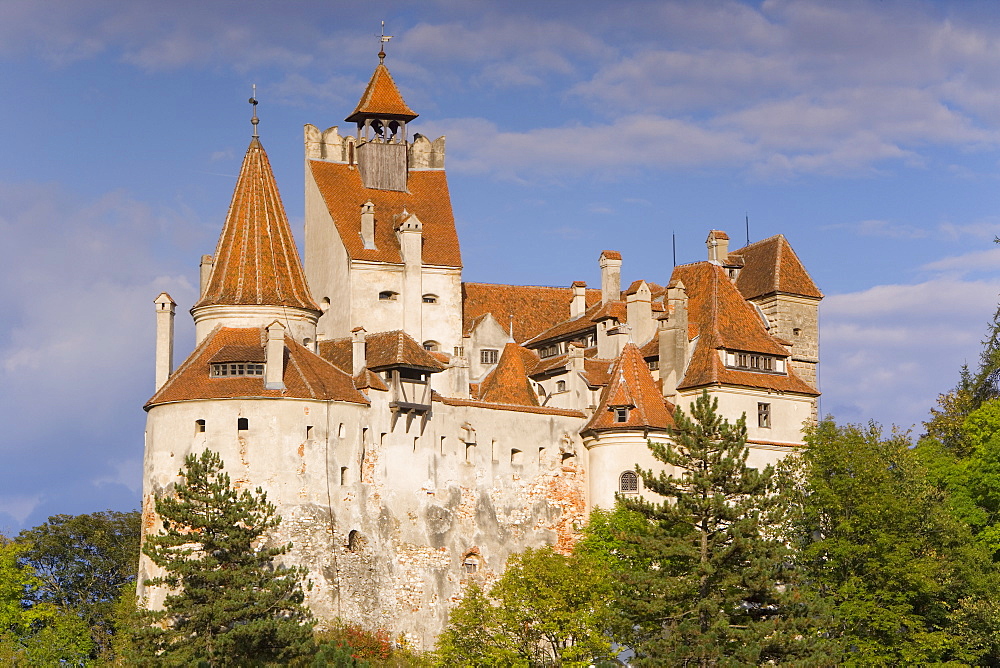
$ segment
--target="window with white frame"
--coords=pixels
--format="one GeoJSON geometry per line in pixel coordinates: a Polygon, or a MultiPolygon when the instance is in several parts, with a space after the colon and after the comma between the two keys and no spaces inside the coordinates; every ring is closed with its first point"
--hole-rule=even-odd
{"type": "Polygon", "coordinates": [[[482,364],[496,364],[498,360],[499,355],[499,351],[496,349],[482,349],[480,352],[480,360],[482,364]]]}
{"type": "Polygon", "coordinates": [[[621,473],[619,477],[619,492],[626,494],[633,494],[638,493],[638,475],[633,471],[629,470],[621,473]]]}

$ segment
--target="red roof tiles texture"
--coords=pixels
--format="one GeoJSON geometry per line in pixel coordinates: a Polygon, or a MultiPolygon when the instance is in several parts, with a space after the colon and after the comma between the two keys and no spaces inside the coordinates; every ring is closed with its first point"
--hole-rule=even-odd
{"type": "Polygon", "coordinates": [[[195,307],[214,305],[256,305],[285,306],[320,311],[308,288],[296,248],[268,158],[258,139],[254,137],[247,151],[217,247],[211,276],[204,294],[195,307]]]}
{"type": "Polygon", "coordinates": [[[404,101],[386,66],[380,63],[376,68],[360,100],[353,113],[344,120],[348,122],[356,122],[367,117],[376,117],[397,118],[401,120],[410,121],[418,116],[404,101]]]}
{"type": "MultiPolygon", "coordinates": [[[[569,316],[572,297],[572,288],[533,286],[519,286],[479,283],[463,283],[463,332],[470,333],[476,321],[487,313],[492,313],[494,317],[503,327],[507,327],[511,316],[514,316],[514,337],[517,342],[524,342],[560,323],[566,322],[569,316]]],[[[600,290],[588,289],[586,293],[586,301],[589,306],[600,301],[600,290]]],[[[594,326],[588,322],[588,327],[594,326]]]]}
{"type": "Polygon", "coordinates": [[[529,406],[538,406],[537,393],[528,378],[524,357],[519,346],[514,343],[507,343],[504,348],[496,366],[479,385],[479,398],[482,402],[529,406]]]}
{"type": "Polygon", "coordinates": [[[613,367],[608,382],[602,393],[600,402],[586,429],[595,431],[628,429],[663,430],[673,426],[673,419],[662,395],[659,391],[639,350],[633,343],[627,343],[613,367]],[[617,421],[615,407],[628,407],[627,419],[621,422],[617,421]]]}
{"type": "MultiPolygon", "coordinates": [[[[368,334],[365,339],[366,368],[375,371],[396,366],[414,367],[434,372],[443,370],[445,366],[415,341],[412,337],[400,330],[368,334]]],[[[318,342],[319,354],[326,360],[346,373],[353,372],[353,343],[350,337],[318,342]]]]}
{"type": "Polygon", "coordinates": [[[367,399],[357,391],[350,376],[310,351],[289,337],[285,337],[284,375],[285,390],[269,390],[264,387],[264,377],[258,376],[213,378],[209,376],[210,362],[221,351],[237,348],[263,350],[266,344],[266,330],[262,328],[218,328],[209,334],[188,358],[146,404],[146,409],[158,404],[185,400],[247,397],[292,398],[335,400],[363,404],[368,404],[367,399]]]}
{"type": "Polygon", "coordinates": [[[395,231],[397,218],[405,209],[408,213],[417,215],[422,224],[422,264],[454,267],[461,267],[461,256],[445,171],[438,170],[412,171],[407,176],[407,192],[364,188],[358,169],[346,164],[309,160],[309,167],[348,254],[352,259],[402,264],[399,240],[395,231]],[[361,208],[368,200],[374,204],[375,226],[374,249],[365,249],[361,235],[361,208]]]}
{"type": "Polygon", "coordinates": [[[746,299],[751,299],[775,292],[781,292],[822,299],[822,294],[816,286],[786,239],[783,235],[776,235],[734,251],[731,255],[741,256],[744,264],[736,279],[736,286],[746,299]]]}

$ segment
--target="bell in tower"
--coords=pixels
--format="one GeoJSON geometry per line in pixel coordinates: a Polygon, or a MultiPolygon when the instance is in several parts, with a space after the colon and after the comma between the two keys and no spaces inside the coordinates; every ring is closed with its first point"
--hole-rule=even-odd
{"type": "Polygon", "coordinates": [[[357,123],[358,141],[356,151],[357,164],[363,185],[368,188],[399,191],[407,191],[407,157],[406,124],[418,116],[404,101],[384,63],[385,53],[383,49],[378,55],[380,60],[355,110],[345,121],[357,123]]]}

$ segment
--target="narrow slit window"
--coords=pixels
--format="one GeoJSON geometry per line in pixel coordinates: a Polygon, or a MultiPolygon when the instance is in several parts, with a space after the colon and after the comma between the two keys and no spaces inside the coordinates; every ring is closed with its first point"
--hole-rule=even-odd
{"type": "Polygon", "coordinates": [[[348,471],[348,467],[340,467],[340,485],[342,486],[347,484],[348,471]]]}
{"type": "Polygon", "coordinates": [[[310,425],[311,426],[306,426],[306,440],[312,440],[314,437],[314,427],[310,425]]]}

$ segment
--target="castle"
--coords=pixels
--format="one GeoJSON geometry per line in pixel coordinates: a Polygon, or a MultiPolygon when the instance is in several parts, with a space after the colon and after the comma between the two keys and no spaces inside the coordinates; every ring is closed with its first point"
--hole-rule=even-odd
{"type": "MultiPolygon", "coordinates": [[[[356,126],[347,134],[305,125],[305,264],[301,264],[265,150],[254,131],[215,253],[201,258],[201,296],[192,309],[197,347],[173,369],[174,301],[165,292],[156,299],[156,393],[147,403],[142,530],[157,531],[154,497],[169,492],[186,455],[209,448],[220,453],[236,485],[264,488],[283,519],[274,541],[295,543],[287,559],[307,566],[312,586],[306,599],[319,620],[337,617],[407,635],[415,647],[429,647],[468,582],[495,580],[511,553],[548,544],[569,550],[593,507],[612,507],[616,494],[642,494],[634,465],[657,468],[646,441],[665,441],[675,405],[685,407],[706,389],[729,420],[747,415],[751,466],[763,466],[802,446],[802,425],[816,417],[819,292],[783,235],[731,251],[726,233],[710,231],[705,259],[622,287],[620,253],[608,249],[599,254],[601,286],[548,287],[463,283],[461,255],[445,173],[445,140],[406,134],[416,116],[401,96],[380,54],[380,61],[348,123],[356,126]]],[[[154,566],[144,558],[138,582],[154,575],[154,566]]],[[[158,605],[164,592],[146,588],[148,604],[158,605]]]]}

